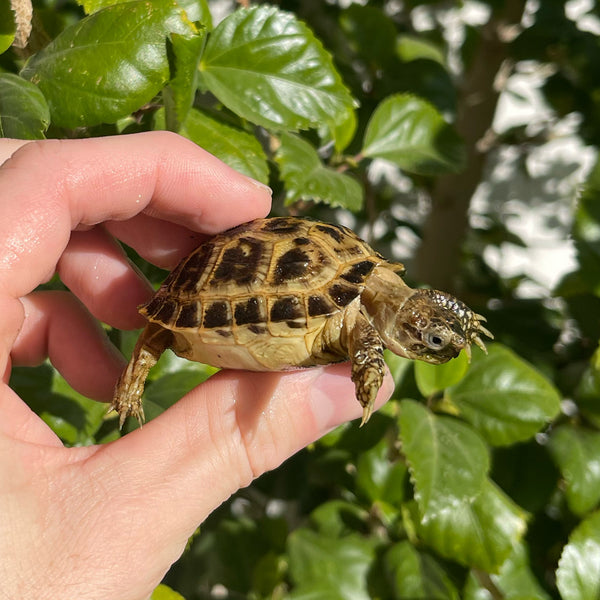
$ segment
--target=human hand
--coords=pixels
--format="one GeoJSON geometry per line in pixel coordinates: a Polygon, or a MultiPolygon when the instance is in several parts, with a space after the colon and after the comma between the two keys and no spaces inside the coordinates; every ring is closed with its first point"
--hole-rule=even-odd
{"type": "MultiPolygon", "coordinates": [[[[207,235],[269,212],[269,192],[234,171],[187,140],[169,133],[151,133],[111,138],[27,143],[0,139],[0,203],[0,358],[3,376],[0,392],[0,595],[22,600],[56,598],[140,600],[148,598],[172,563],[180,556],[190,535],[212,510],[235,492],[341,422],[361,415],[347,364],[282,374],[221,371],[154,420],[111,444],[68,449],[7,385],[11,365],[35,365],[47,356],[75,389],[98,400],[110,402],[115,381],[126,361],[108,342],[96,320],[124,329],[143,325],[135,307],[150,297],[151,288],[128,262],[114,236],[133,247],[141,256],[162,267],[171,267],[207,235]],[[57,271],[72,293],[31,291],[57,271]]],[[[392,382],[388,376],[380,393],[378,404],[390,395],[392,382]]]]}

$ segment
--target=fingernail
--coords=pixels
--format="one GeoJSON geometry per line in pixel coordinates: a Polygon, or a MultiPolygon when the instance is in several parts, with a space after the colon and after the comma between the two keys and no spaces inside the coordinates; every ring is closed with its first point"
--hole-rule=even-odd
{"type": "Polygon", "coordinates": [[[247,180],[254,186],[257,188],[267,192],[271,197],[273,193],[271,188],[267,185],[257,180],[250,177],[246,176],[247,180]]]}

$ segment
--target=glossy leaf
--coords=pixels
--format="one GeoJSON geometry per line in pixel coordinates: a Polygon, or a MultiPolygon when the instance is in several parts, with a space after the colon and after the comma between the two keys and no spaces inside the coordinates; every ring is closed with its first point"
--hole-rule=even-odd
{"type": "Polygon", "coordinates": [[[383,559],[384,568],[393,593],[392,597],[398,600],[411,600],[423,598],[430,600],[459,600],[460,596],[449,576],[440,565],[432,556],[419,552],[410,542],[404,541],[392,546],[386,553],[383,559]]]}
{"type": "Polygon", "coordinates": [[[569,425],[564,425],[552,431],[549,448],[556,464],[560,470],[566,484],[566,498],[570,509],[576,514],[582,515],[595,507],[600,500],[600,432],[585,429],[569,425]]]}
{"type": "Polygon", "coordinates": [[[490,345],[488,356],[474,355],[473,363],[464,378],[455,386],[447,390],[446,398],[457,407],[463,417],[477,428],[488,442],[494,445],[505,445],[529,439],[560,412],[560,395],[551,383],[530,365],[507,348],[498,344],[490,345]]]}
{"type": "Polygon", "coordinates": [[[358,182],[349,176],[324,166],[315,149],[307,142],[298,136],[291,134],[282,134],[280,138],[280,146],[275,156],[275,160],[279,166],[281,175],[286,187],[286,204],[291,204],[299,200],[310,200],[327,204],[333,207],[341,207],[353,211],[357,211],[362,207],[363,197],[362,189],[358,182]]]}
{"type": "Polygon", "coordinates": [[[0,54],[6,51],[12,44],[15,38],[16,28],[14,17],[14,13],[11,9],[11,6],[9,0],[0,0],[0,54]]]}
{"type": "Polygon", "coordinates": [[[466,353],[462,352],[457,358],[442,364],[438,365],[427,363],[423,361],[416,361],[414,365],[415,369],[415,379],[420,392],[425,397],[429,397],[438,392],[442,391],[446,388],[456,384],[463,378],[469,367],[469,362],[466,353]]]}
{"type": "Polygon", "coordinates": [[[173,53],[172,62],[172,68],[173,76],[163,94],[165,101],[165,106],[167,129],[178,132],[189,111],[192,106],[197,88],[198,78],[198,64],[205,44],[207,32],[200,26],[197,31],[186,35],[182,35],[174,33],[170,35],[170,42],[173,53]]]}
{"type": "Polygon", "coordinates": [[[261,145],[253,135],[220,122],[196,109],[191,109],[181,128],[180,133],[217,157],[236,170],[268,185],[269,173],[267,159],[261,145]]]}
{"type": "Polygon", "coordinates": [[[169,587],[161,583],[153,592],[149,600],[185,600],[184,596],[183,596],[169,587]]]}
{"type": "Polygon", "coordinates": [[[487,481],[474,501],[463,501],[454,505],[451,510],[440,511],[429,518],[426,514],[417,525],[418,535],[439,554],[458,563],[493,573],[498,571],[511,552],[515,544],[520,541],[526,529],[526,515],[515,503],[490,481],[487,481]]]}
{"type": "MultiPolygon", "coordinates": [[[[181,366],[173,370],[163,367],[160,377],[154,372],[155,380],[145,389],[143,404],[146,420],[149,421],[159,415],[218,370],[213,367],[206,365],[180,360],[181,366]]],[[[126,433],[138,427],[136,419],[128,419],[125,426],[126,433]]],[[[167,361],[172,353],[168,352],[162,355],[167,361]]],[[[162,369],[159,363],[158,369],[162,369]]]]}
{"type": "Polygon", "coordinates": [[[459,171],[463,167],[465,159],[464,144],[452,127],[429,102],[409,94],[398,94],[386,98],[377,108],[371,117],[366,130],[362,154],[371,158],[383,158],[391,161],[407,172],[425,175],[438,175],[443,173],[459,171]]]}
{"type": "Polygon", "coordinates": [[[210,37],[200,67],[205,86],[226,106],[242,118],[271,129],[297,130],[327,124],[332,128],[338,123],[347,121],[349,111],[353,110],[354,102],[336,70],[330,56],[308,28],[293,15],[267,5],[238,10],[220,23],[210,37]]]}
{"type": "MultiPolygon", "coordinates": [[[[506,600],[550,600],[549,594],[545,592],[536,578],[530,566],[527,547],[520,542],[502,565],[498,573],[490,576],[492,581],[506,600]]],[[[489,591],[482,586],[475,574],[471,571],[463,595],[463,600],[478,600],[489,597],[489,591]]]]}
{"type": "Polygon", "coordinates": [[[336,539],[318,534],[310,530],[301,528],[295,530],[288,538],[288,548],[290,575],[296,586],[289,597],[296,600],[302,598],[341,600],[370,600],[367,586],[367,574],[375,555],[373,542],[355,534],[336,539]]]}
{"type": "Polygon", "coordinates": [[[595,512],[577,526],[569,538],[569,542],[563,549],[556,574],[557,584],[562,600],[597,600],[600,596],[600,541],[600,512],[595,512]]]}
{"type": "Polygon", "coordinates": [[[50,115],[48,106],[43,94],[35,85],[16,75],[8,73],[0,73],[0,137],[7,137],[19,139],[42,139],[50,121],[50,115]]]}
{"type": "Polygon", "coordinates": [[[474,499],[481,493],[489,466],[489,457],[484,442],[469,426],[453,418],[435,415],[420,403],[410,400],[401,401],[399,421],[402,449],[408,462],[412,480],[415,486],[415,496],[422,514],[427,518],[440,512],[451,512],[454,506],[474,499]]]}
{"type": "Polygon", "coordinates": [[[150,3],[141,0],[106,7],[67,28],[47,46],[31,58],[22,71],[22,76],[39,86],[48,101],[53,123],[58,126],[74,128],[102,123],[112,123],[136,110],[155,96],[169,79],[170,75],[165,39],[169,33],[188,34],[196,29],[178,5],[166,0],[150,3]]]}
{"type": "Polygon", "coordinates": [[[358,458],[356,466],[356,487],[372,502],[384,502],[393,506],[399,506],[404,499],[405,491],[405,482],[407,474],[407,467],[402,461],[392,459],[389,439],[383,438],[372,448],[361,453],[358,458]]]}

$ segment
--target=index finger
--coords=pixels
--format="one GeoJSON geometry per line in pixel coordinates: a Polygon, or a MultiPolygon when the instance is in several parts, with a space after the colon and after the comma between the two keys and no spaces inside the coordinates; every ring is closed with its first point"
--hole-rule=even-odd
{"type": "Polygon", "coordinates": [[[267,187],[235,171],[190,141],[169,132],[150,132],[141,134],[79,140],[47,140],[29,143],[17,150],[0,168],[0,239],[4,240],[0,252],[0,289],[15,297],[23,296],[53,274],[57,261],[68,242],[71,231],[79,226],[89,226],[108,220],[125,220],[142,212],[202,232],[213,233],[267,214],[270,207],[270,193],[267,187]]]}

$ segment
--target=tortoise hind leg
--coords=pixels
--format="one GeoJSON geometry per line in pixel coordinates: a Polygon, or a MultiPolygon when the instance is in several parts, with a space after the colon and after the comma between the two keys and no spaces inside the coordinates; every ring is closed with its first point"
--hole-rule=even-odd
{"type": "Polygon", "coordinates": [[[347,339],[348,352],[352,366],[351,377],[355,384],[357,399],[363,407],[363,414],[361,426],[368,421],[372,413],[377,394],[382,384],[385,371],[385,363],[383,357],[383,343],[377,331],[371,324],[365,315],[359,312],[352,326],[348,332],[347,339]]]}
{"type": "Polygon", "coordinates": [[[110,410],[115,410],[119,415],[119,428],[121,429],[128,416],[136,417],[141,426],[145,420],[142,402],[142,398],[145,382],[150,370],[156,363],[164,351],[172,344],[172,333],[153,323],[148,323],[138,338],[130,360],[126,368],[121,375],[116,385],[110,410]]]}

